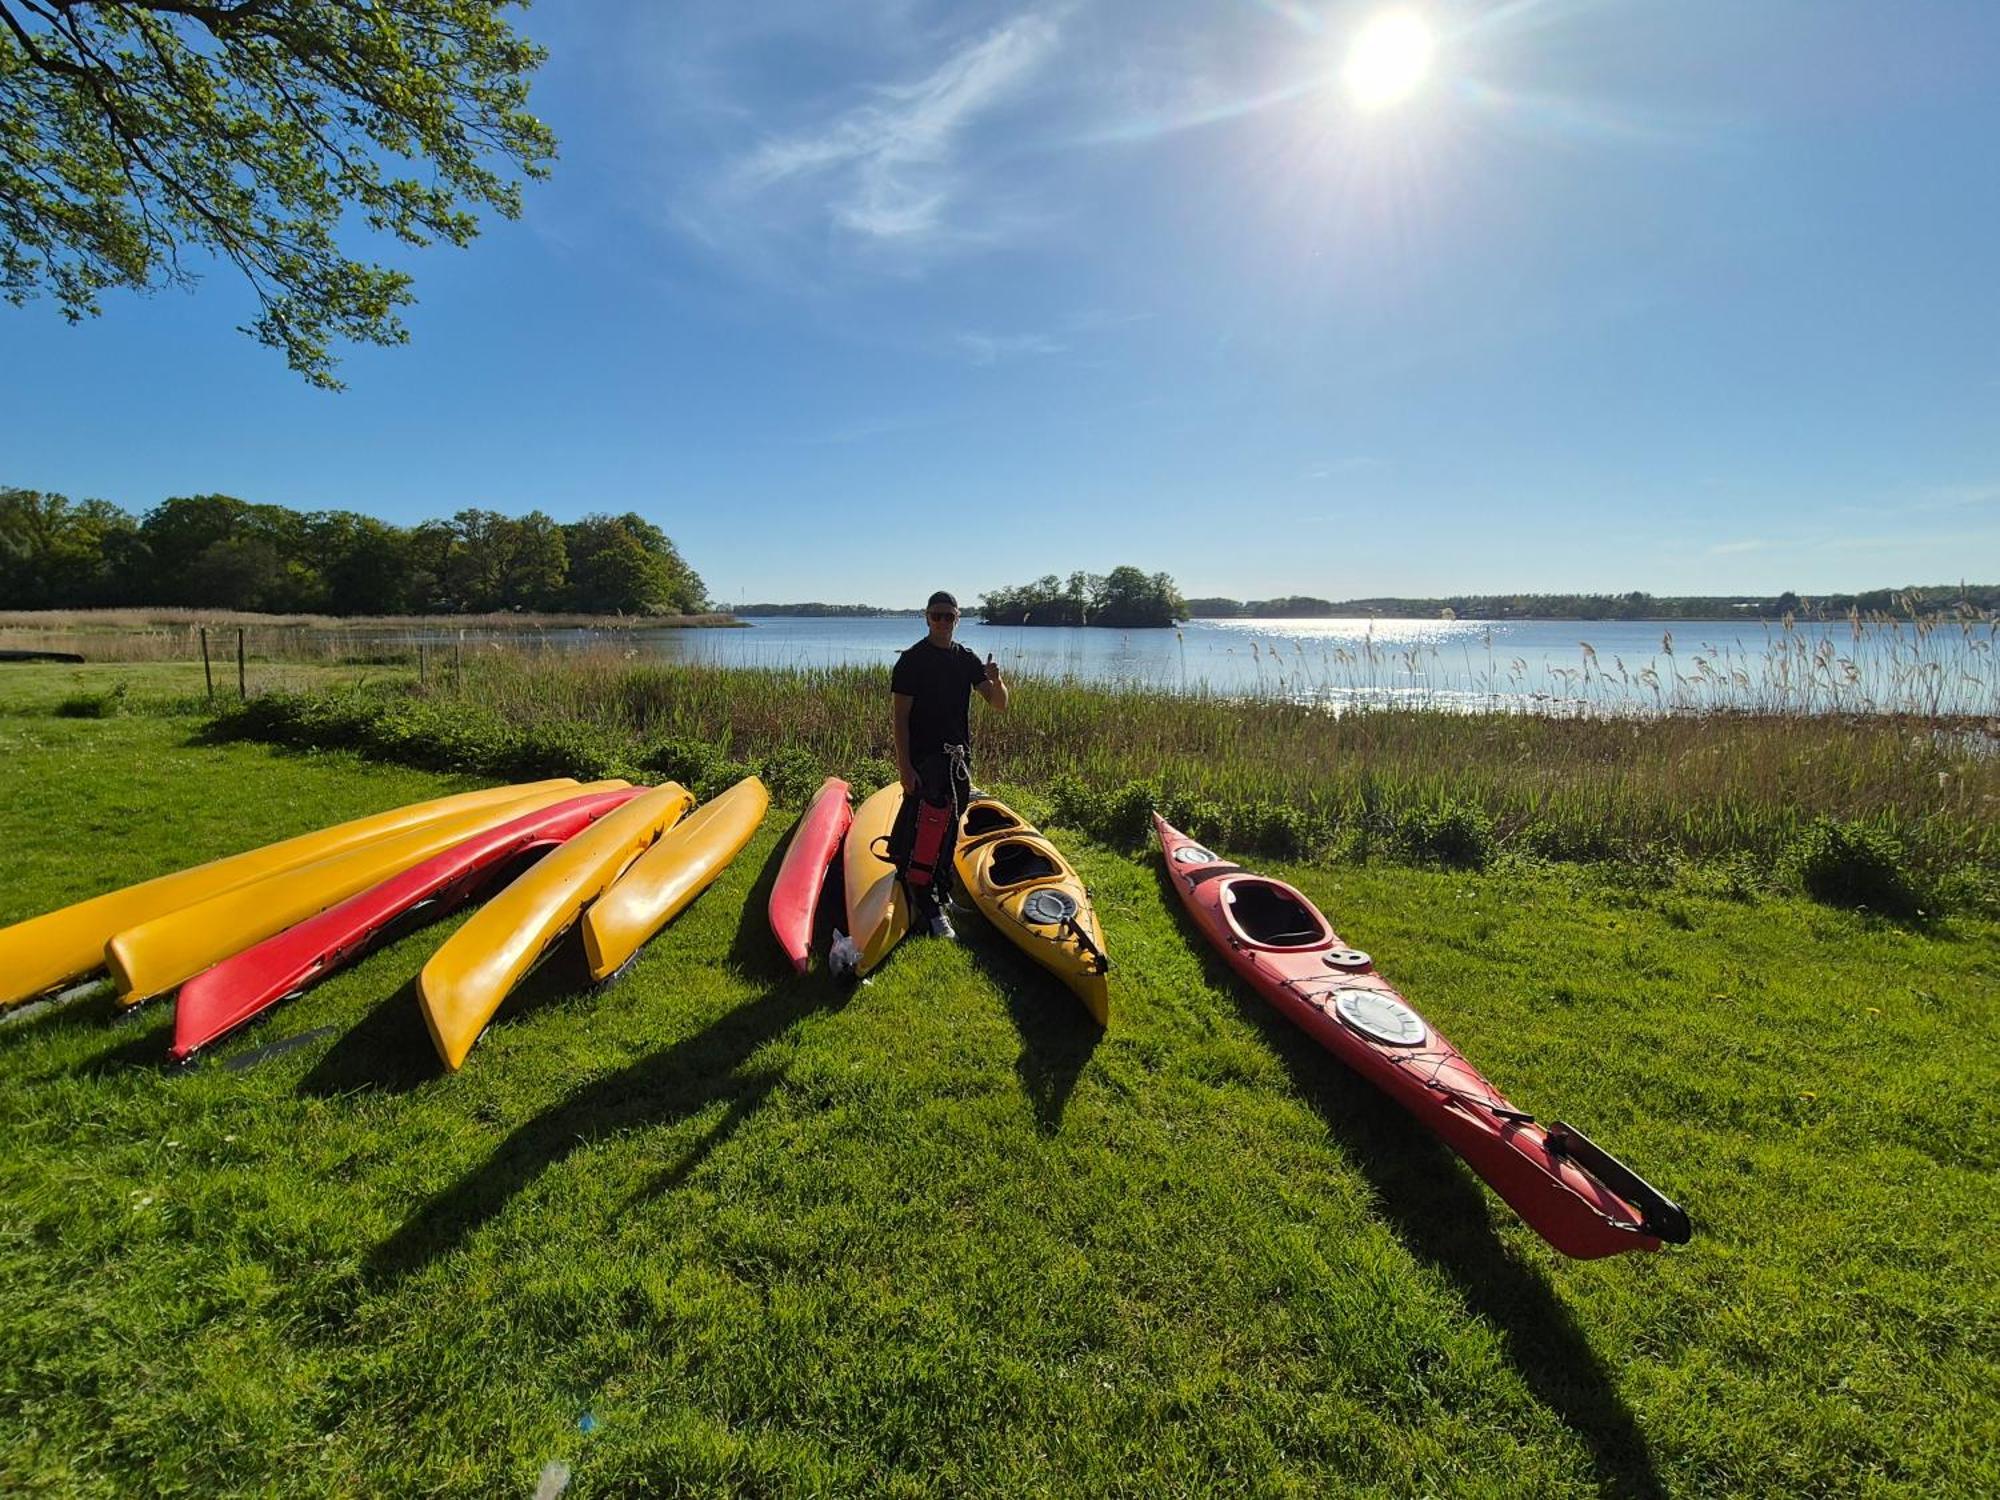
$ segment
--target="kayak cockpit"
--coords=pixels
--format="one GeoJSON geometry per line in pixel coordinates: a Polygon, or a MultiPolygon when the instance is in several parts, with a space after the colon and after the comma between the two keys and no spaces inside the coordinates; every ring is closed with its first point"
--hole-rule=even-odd
{"type": "Polygon", "coordinates": [[[1065,872],[1048,851],[1026,840],[1011,839],[994,846],[987,867],[987,878],[994,887],[1007,888],[1030,882],[1060,877],[1065,872]]]}
{"type": "Polygon", "coordinates": [[[1024,830],[1028,825],[1014,812],[1002,804],[990,801],[976,801],[965,812],[962,825],[962,836],[967,842],[986,838],[1000,833],[1024,830]]]}
{"type": "Polygon", "coordinates": [[[1263,948],[1296,950],[1323,947],[1333,941],[1332,931],[1314,908],[1296,891],[1281,883],[1251,876],[1230,881],[1223,893],[1222,910],[1234,934],[1244,942],[1263,948]]]}

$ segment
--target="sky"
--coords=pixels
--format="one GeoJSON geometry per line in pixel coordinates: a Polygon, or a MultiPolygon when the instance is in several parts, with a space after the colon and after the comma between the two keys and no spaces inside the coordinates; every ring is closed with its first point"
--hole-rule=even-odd
{"type": "Polygon", "coordinates": [[[0,310],[0,483],[110,499],[138,513],[168,495],[208,492],[413,521],[470,506],[557,516],[635,509],[664,526],[719,599],[895,603],[1125,564],[1169,572],[1190,597],[1425,595],[1493,591],[1812,592],[2000,577],[2000,12],[1993,0],[1429,0],[1387,5],[1268,0],[1068,0],[1028,5],[826,0],[542,0],[521,26],[551,50],[532,101],[563,143],[554,176],[465,250],[370,247],[417,277],[408,346],[347,352],[340,395],[313,390],[248,337],[249,291],[218,269],[192,294],[108,295],[102,317],[70,328],[47,301],[0,310]],[[1432,45],[1427,71],[1401,99],[1374,99],[1352,49],[1385,10],[1413,15],[1432,45]]]}

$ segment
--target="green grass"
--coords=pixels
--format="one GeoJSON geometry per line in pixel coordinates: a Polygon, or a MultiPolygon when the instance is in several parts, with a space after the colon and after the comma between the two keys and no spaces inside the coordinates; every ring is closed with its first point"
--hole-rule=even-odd
{"type": "MultiPolygon", "coordinates": [[[[572,1494],[1972,1494],[2000,1488],[1994,1223],[2000,926],[1959,917],[1919,933],[1799,902],[1726,900],[1582,871],[1285,868],[1520,1105],[1578,1122],[1690,1207],[1698,1238],[1684,1250],[1586,1265],[1560,1260],[1458,1165],[1266,1012],[1200,952],[1149,862],[1059,834],[1094,891],[1117,964],[1114,1027],[1099,1038],[1072,999],[969,919],[961,946],[909,943],[857,990],[790,976],[764,930],[761,901],[788,819],[775,815],[739,861],[610,989],[584,991],[560,959],[533,979],[455,1077],[438,1076],[406,985],[443,933],[420,931],[280,1010],[192,1071],[161,1069],[170,1013],[83,1001],[0,1027],[0,1492],[526,1495],[549,1460],[573,1465],[572,1494]]],[[[198,721],[144,714],[69,720],[0,695],[0,919],[460,783],[331,754],[188,743],[198,721]]]]}

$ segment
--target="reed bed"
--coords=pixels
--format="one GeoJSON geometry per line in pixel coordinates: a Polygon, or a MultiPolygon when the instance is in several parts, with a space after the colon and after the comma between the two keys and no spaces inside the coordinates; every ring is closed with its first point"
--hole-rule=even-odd
{"type": "MultiPolygon", "coordinates": [[[[1068,777],[1105,792],[1144,785],[1164,797],[1283,809],[1308,828],[1365,832],[1410,809],[1470,805],[1491,821],[1496,838],[1567,858],[1666,850],[1701,859],[1749,853],[1770,861],[1818,817],[1866,823],[1894,836],[1930,871],[2000,859],[2000,723],[1910,715],[1688,710],[1639,717],[1369,706],[1331,713],[1324,705],[1056,681],[1021,684],[1009,713],[975,715],[976,770],[983,781],[1047,788],[1068,777]]],[[[514,725],[584,722],[643,746],[671,740],[708,741],[740,760],[795,750],[830,768],[880,766],[892,755],[886,669],[874,667],[771,670],[641,662],[614,651],[543,654],[489,649],[467,655],[461,675],[434,677],[428,692],[489,711],[514,725]]]]}
{"type": "Polygon", "coordinates": [[[729,615],[611,616],[576,614],[393,615],[344,617],[312,614],[277,615],[221,610],[170,608],[121,608],[94,610],[0,611],[0,649],[63,651],[81,654],[94,661],[145,662],[199,660],[201,631],[208,630],[212,653],[234,654],[237,630],[243,630],[246,655],[261,662],[320,664],[360,661],[416,661],[420,647],[445,652],[497,638],[534,644],[557,632],[565,645],[602,638],[629,639],[633,632],[660,629],[727,627],[741,624],[729,615]]]}
{"type": "Polygon", "coordinates": [[[1784,619],[1756,624],[1747,634],[1737,621],[1663,623],[1657,648],[1642,659],[1603,654],[1582,638],[1568,663],[1507,654],[1489,629],[1478,647],[1378,636],[1372,625],[1357,642],[1311,648],[1299,638],[1245,636],[1260,696],[1330,704],[1397,704],[1466,709],[1517,707],[1540,713],[1687,713],[1975,715],[2000,713],[2000,619],[1975,615],[1899,617],[1854,613],[1838,623],[1784,619]]]}

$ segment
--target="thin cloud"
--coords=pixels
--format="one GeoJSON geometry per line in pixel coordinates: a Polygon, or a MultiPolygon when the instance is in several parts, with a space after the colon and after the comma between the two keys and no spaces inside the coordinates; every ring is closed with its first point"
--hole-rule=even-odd
{"type": "Polygon", "coordinates": [[[1708,547],[1707,552],[1712,556],[1734,555],[1763,550],[1770,545],[1762,539],[1753,538],[1715,544],[1708,547]]]}
{"type": "Polygon", "coordinates": [[[968,331],[957,334],[956,341],[959,348],[969,355],[975,365],[991,366],[1005,359],[1053,355],[1065,352],[1069,346],[1045,334],[1030,333],[1002,335],[968,331]]]}
{"type": "Polygon", "coordinates": [[[1383,467],[1382,459],[1367,455],[1350,455],[1341,458],[1312,465],[1306,472],[1305,477],[1312,480],[1325,480],[1343,473],[1350,473],[1383,467]]]}
{"type": "Polygon", "coordinates": [[[1960,510],[1983,506],[2000,504],[2000,484],[1945,486],[1934,489],[1927,497],[1907,509],[1929,512],[1960,510]]]}
{"type": "Polygon", "coordinates": [[[868,243],[909,246],[950,235],[955,229],[950,217],[969,192],[961,167],[963,135],[978,118],[1015,94],[1055,51],[1059,30],[1053,19],[1028,14],[958,49],[915,83],[877,86],[868,102],[843,111],[810,130],[764,142],[739,164],[733,177],[740,192],[751,197],[788,189],[823,193],[817,208],[835,228],[868,243]]]}

